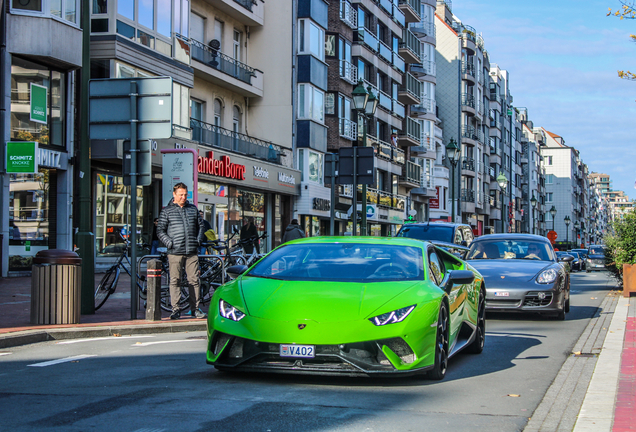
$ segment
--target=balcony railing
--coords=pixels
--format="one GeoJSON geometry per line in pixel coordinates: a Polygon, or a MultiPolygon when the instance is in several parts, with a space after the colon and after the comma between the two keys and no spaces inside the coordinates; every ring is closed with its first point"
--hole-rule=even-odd
{"type": "Polygon", "coordinates": [[[421,0],[399,0],[399,5],[408,4],[415,13],[419,16],[421,8],[421,0]]]}
{"type": "Polygon", "coordinates": [[[475,201],[475,194],[474,190],[468,189],[461,189],[461,201],[466,202],[470,202],[474,203],[475,201]]]}
{"type": "Polygon", "coordinates": [[[380,57],[387,61],[389,63],[391,63],[392,59],[392,53],[391,49],[387,44],[382,41],[379,41],[378,49],[378,53],[380,57]]]}
{"type": "Polygon", "coordinates": [[[392,12],[392,16],[393,20],[403,27],[406,25],[406,20],[404,12],[401,11],[398,5],[398,0],[393,0],[392,12]]]}
{"type": "Polygon", "coordinates": [[[421,124],[417,121],[410,117],[406,117],[406,127],[403,135],[405,135],[409,138],[416,141],[421,141],[421,124]]]}
{"type": "Polygon", "coordinates": [[[434,22],[427,22],[422,21],[418,22],[409,24],[409,29],[416,35],[421,37],[428,36],[435,37],[435,26],[434,22]]]}
{"type": "Polygon", "coordinates": [[[394,99],[392,101],[392,113],[398,117],[403,118],[405,117],[405,112],[406,112],[404,104],[403,104],[398,101],[394,99]]]}
{"type": "Polygon", "coordinates": [[[419,106],[420,107],[426,111],[426,113],[435,113],[435,109],[436,103],[435,99],[430,98],[422,95],[421,100],[421,104],[414,106],[419,106]]]}
{"type": "Polygon", "coordinates": [[[255,69],[243,63],[224,54],[218,50],[213,49],[201,42],[191,39],[192,49],[192,58],[213,68],[251,85],[251,78],[255,76],[255,69]]]}
{"type": "Polygon", "coordinates": [[[378,48],[379,42],[376,36],[372,34],[370,30],[364,27],[358,27],[358,42],[362,42],[375,52],[377,52],[378,48]]]}
{"type": "Polygon", "coordinates": [[[190,118],[190,123],[193,139],[203,144],[228,150],[257,158],[262,160],[280,164],[281,154],[281,147],[272,143],[214,125],[190,118]]]}
{"type": "Polygon", "coordinates": [[[475,107],[475,99],[473,95],[468,93],[462,93],[462,105],[470,107],[474,109],[475,107]]]}
{"type": "Polygon", "coordinates": [[[399,43],[399,47],[402,48],[407,49],[413,56],[417,58],[419,63],[421,60],[421,43],[414,33],[407,29],[404,29],[403,34],[403,41],[399,43]]]}
{"type": "Polygon", "coordinates": [[[378,97],[378,103],[380,107],[384,108],[388,111],[391,111],[392,106],[391,97],[387,94],[382,91],[381,91],[375,95],[378,97]]]}
{"type": "Polygon", "coordinates": [[[367,188],[367,204],[376,204],[381,207],[397,210],[405,210],[406,198],[404,195],[394,194],[387,192],[371,188],[367,188]]]}
{"type": "Polygon", "coordinates": [[[405,161],[405,152],[402,150],[390,144],[379,140],[375,142],[374,141],[373,145],[376,156],[380,159],[390,161],[398,165],[404,165],[405,161]]]}
{"type": "Polygon", "coordinates": [[[339,118],[339,132],[340,136],[349,139],[353,141],[357,141],[357,127],[358,127],[357,123],[348,119],[344,118],[339,118]]]}
{"type": "Polygon", "coordinates": [[[461,161],[462,170],[475,171],[475,162],[474,158],[467,157],[463,157],[461,161]]]}
{"type": "Polygon", "coordinates": [[[406,71],[406,65],[405,60],[400,57],[398,53],[394,52],[392,54],[392,66],[399,71],[403,73],[406,71]]]}
{"type": "Polygon", "coordinates": [[[235,2],[251,12],[252,12],[253,3],[254,5],[255,3],[255,2],[251,0],[234,0],[234,2],[235,2]]]}
{"type": "Polygon", "coordinates": [[[408,93],[412,97],[420,100],[422,91],[422,82],[418,80],[411,74],[407,73],[405,76],[405,86],[401,86],[398,91],[404,91],[408,93]]]}
{"type": "Polygon", "coordinates": [[[408,182],[416,184],[421,187],[422,167],[415,163],[410,161],[406,161],[406,163],[403,169],[403,179],[408,182]]]}
{"type": "Polygon", "coordinates": [[[463,125],[462,128],[462,137],[474,140],[478,140],[478,135],[477,135],[475,127],[470,125],[463,125]]]}
{"type": "Polygon", "coordinates": [[[453,29],[457,32],[460,37],[465,38],[472,41],[476,43],[476,35],[477,37],[476,31],[473,27],[462,23],[454,22],[453,25],[453,29]]]}
{"type": "Polygon", "coordinates": [[[475,77],[475,67],[473,63],[465,60],[462,60],[462,73],[465,74],[475,77]]]}
{"type": "Polygon", "coordinates": [[[339,68],[340,70],[340,77],[352,84],[356,84],[358,76],[357,70],[357,66],[353,65],[353,64],[346,60],[341,59],[339,68]]]}
{"type": "Polygon", "coordinates": [[[357,13],[355,9],[348,1],[340,0],[340,18],[346,25],[355,30],[357,27],[357,13]]]}

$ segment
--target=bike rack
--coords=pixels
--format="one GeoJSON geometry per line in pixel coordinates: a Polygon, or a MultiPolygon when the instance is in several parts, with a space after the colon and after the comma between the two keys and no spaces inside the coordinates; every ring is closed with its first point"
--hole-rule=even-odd
{"type": "MultiPolygon", "coordinates": [[[[140,268],[141,270],[141,265],[146,261],[152,259],[161,259],[161,255],[145,255],[137,259],[137,264],[138,272],[140,268]]],[[[213,260],[217,260],[222,267],[223,265],[222,255],[198,255],[198,259],[213,260]]],[[[226,283],[225,278],[225,273],[221,271],[222,284],[226,283]]]]}

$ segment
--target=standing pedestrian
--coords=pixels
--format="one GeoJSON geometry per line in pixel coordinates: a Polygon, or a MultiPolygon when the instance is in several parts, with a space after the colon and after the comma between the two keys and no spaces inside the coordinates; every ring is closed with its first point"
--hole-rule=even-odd
{"type": "Polygon", "coordinates": [[[289,241],[306,237],[302,229],[299,224],[297,219],[293,219],[286,229],[282,239],[281,244],[285,243],[289,241]]]}
{"type": "MultiPolygon", "coordinates": [[[[204,219],[204,215],[203,211],[199,210],[199,215],[202,222],[203,223],[204,241],[207,241],[207,238],[205,237],[205,233],[212,229],[211,225],[208,221],[204,219]]],[[[206,246],[199,246],[199,255],[202,255],[206,254],[207,248],[206,246]]]]}
{"type": "MultiPolygon", "coordinates": [[[[258,237],[258,232],[256,227],[254,224],[254,217],[244,217],[244,224],[241,228],[240,233],[240,241],[246,241],[251,240],[258,237]]],[[[252,254],[254,247],[251,241],[244,245],[243,248],[246,254],[252,254]]],[[[258,244],[256,243],[257,253],[260,253],[258,244]]]]}
{"type": "Polygon", "coordinates": [[[160,242],[157,234],[157,230],[158,218],[155,218],[153,222],[152,236],[151,239],[151,249],[150,254],[152,255],[156,255],[158,251],[156,250],[159,246],[160,242]]]}
{"type": "Polygon", "coordinates": [[[200,309],[199,266],[197,253],[204,236],[203,221],[198,212],[197,207],[187,201],[187,186],[183,183],[177,183],[173,188],[173,197],[165,208],[161,210],[157,227],[157,233],[160,240],[167,248],[170,279],[170,292],[172,308],[171,320],[180,318],[179,302],[181,295],[179,284],[184,266],[189,286],[189,299],[192,317],[203,318],[208,316],[200,309]]]}

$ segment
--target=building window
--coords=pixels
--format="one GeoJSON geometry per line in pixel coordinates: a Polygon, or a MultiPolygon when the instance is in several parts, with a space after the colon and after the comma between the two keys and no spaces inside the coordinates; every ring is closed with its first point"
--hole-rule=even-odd
{"type": "Polygon", "coordinates": [[[190,128],[189,103],[190,103],[189,88],[173,81],[173,124],[186,128],[190,128]]]}
{"type": "Polygon", "coordinates": [[[233,131],[237,133],[241,133],[242,127],[242,123],[241,118],[242,116],[239,107],[235,105],[233,108],[233,131]]]}
{"type": "Polygon", "coordinates": [[[307,19],[299,20],[299,54],[310,54],[323,61],[325,60],[325,35],[324,30],[310,20],[307,19]]]}
{"type": "Polygon", "coordinates": [[[223,105],[221,100],[217,98],[217,99],[214,100],[214,125],[220,127],[222,126],[223,122],[222,107],[223,105]]]}
{"type": "Polygon", "coordinates": [[[553,201],[553,193],[551,192],[546,192],[546,197],[545,202],[548,203],[552,203],[553,201]]]}
{"type": "Polygon", "coordinates": [[[74,25],[79,25],[79,16],[77,12],[79,11],[79,0],[51,0],[47,1],[37,0],[13,0],[11,3],[11,13],[16,14],[24,14],[58,18],[74,25]]]}
{"type": "Polygon", "coordinates": [[[548,165],[550,166],[553,165],[553,156],[546,156],[547,164],[548,165]]]}
{"type": "Polygon", "coordinates": [[[552,174],[547,174],[546,177],[546,184],[553,184],[554,182],[554,175],[552,174]]]}
{"type": "Polygon", "coordinates": [[[302,180],[315,183],[322,184],[323,180],[323,171],[324,155],[309,149],[299,149],[299,167],[302,172],[302,180]]]}
{"type": "Polygon", "coordinates": [[[308,84],[299,84],[299,106],[298,119],[310,119],[320,123],[324,123],[324,93],[320,90],[308,84]]]}

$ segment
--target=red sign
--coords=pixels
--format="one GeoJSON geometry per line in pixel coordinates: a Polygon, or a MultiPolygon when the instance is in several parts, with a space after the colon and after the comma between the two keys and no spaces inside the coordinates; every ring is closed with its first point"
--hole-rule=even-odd
{"type": "Polygon", "coordinates": [[[429,209],[439,209],[439,194],[440,188],[438,185],[436,188],[436,198],[430,198],[429,201],[429,209]]]}
{"type": "Polygon", "coordinates": [[[208,151],[207,156],[198,156],[198,172],[211,175],[228,178],[241,180],[245,180],[245,166],[233,163],[231,161],[230,156],[223,156],[218,160],[214,160],[214,151],[208,151]]]}
{"type": "Polygon", "coordinates": [[[558,236],[556,232],[552,230],[547,233],[547,237],[554,246],[554,244],[558,236]]]}

